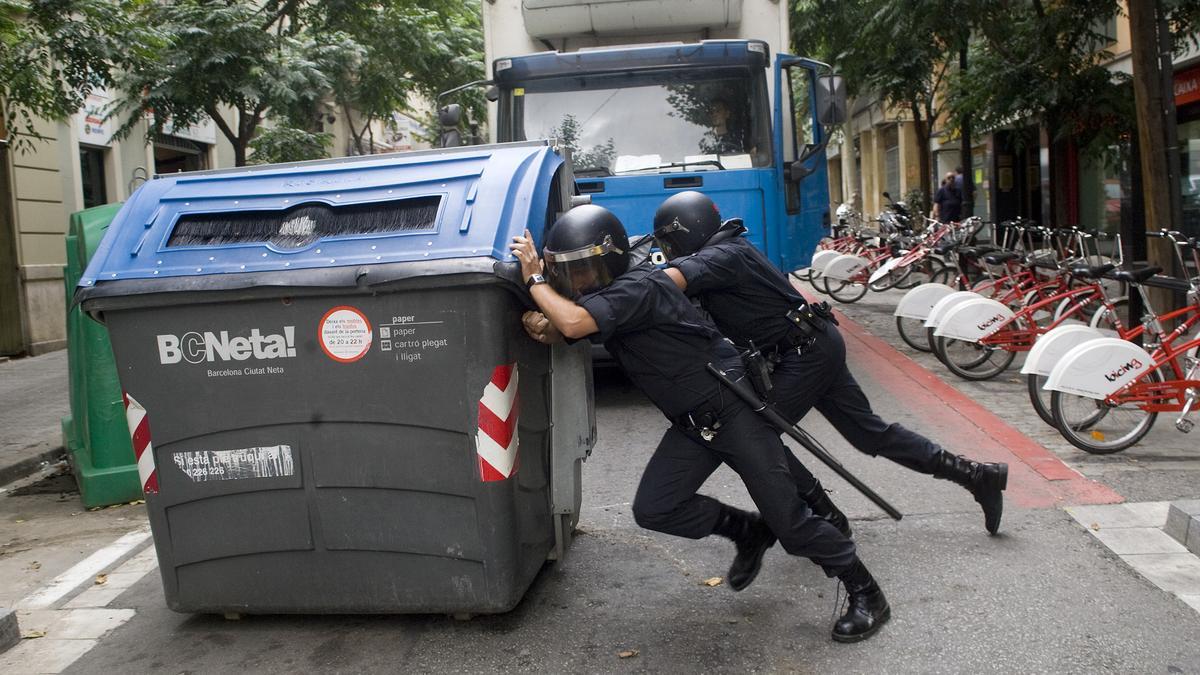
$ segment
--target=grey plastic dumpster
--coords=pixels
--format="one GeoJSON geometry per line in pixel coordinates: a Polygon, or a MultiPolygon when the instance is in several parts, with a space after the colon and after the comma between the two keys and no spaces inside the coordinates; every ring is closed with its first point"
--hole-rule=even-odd
{"type": "Polygon", "coordinates": [[[524,143],[162,177],[145,184],[121,210],[80,282],[76,300],[110,329],[168,605],[176,611],[234,613],[416,612],[483,613],[507,611],[517,604],[547,558],[561,557],[579,514],[580,464],[595,440],[588,346],[546,348],[525,337],[520,325],[524,291],[495,272],[511,237],[527,227],[540,233],[568,196],[570,178],[558,156],[543,143],[524,143]]]}

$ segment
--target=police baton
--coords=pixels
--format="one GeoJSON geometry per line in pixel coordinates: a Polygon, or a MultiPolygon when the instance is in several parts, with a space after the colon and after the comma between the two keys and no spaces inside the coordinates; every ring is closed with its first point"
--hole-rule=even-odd
{"type": "Polygon", "coordinates": [[[794,439],[852,486],[878,506],[895,520],[900,520],[903,516],[899,511],[850,472],[811,436],[797,425],[792,425],[777,411],[769,404],[762,400],[752,388],[743,380],[734,381],[724,372],[710,363],[706,366],[709,371],[750,406],[752,410],[763,416],[769,424],[794,439]]]}

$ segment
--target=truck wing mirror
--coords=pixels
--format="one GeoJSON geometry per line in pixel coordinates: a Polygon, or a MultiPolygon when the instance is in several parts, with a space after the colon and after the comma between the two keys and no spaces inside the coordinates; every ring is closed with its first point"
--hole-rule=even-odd
{"type": "Polygon", "coordinates": [[[439,109],[438,113],[439,123],[444,127],[457,127],[461,118],[461,106],[458,104],[450,104],[439,109]]]}
{"type": "Polygon", "coordinates": [[[816,83],[816,103],[819,123],[823,126],[831,126],[841,124],[847,120],[847,96],[843,78],[835,75],[828,75],[817,78],[816,83]]]}

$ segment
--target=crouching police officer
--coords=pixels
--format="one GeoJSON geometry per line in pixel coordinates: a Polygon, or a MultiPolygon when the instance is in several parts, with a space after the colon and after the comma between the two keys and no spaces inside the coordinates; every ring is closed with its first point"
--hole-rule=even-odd
{"type": "Polygon", "coordinates": [[[733,540],[738,551],[727,578],[735,591],[744,588],[757,576],[764,552],[778,539],[788,553],[808,558],[845,584],[850,596],[848,609],[831,630],[835,641],[858,641],[873,635],[890,616],[890,608],[881,589],[856,554],[856,545],[825,520],[815,516],[796,490],[778,433],[706,370],[709,362],[739,378],[743,368],[737,351],[661,271],[649,265],[630,266],[628,238],[620,221],[608,210],[588,204],[568,211],[549,229],[544,242],[546,273],[527,232],[510,246],[521,263],[522,274],[541,313],[528,312],[522,320],[530,336],[542,342],[585,338],[602,343],[633,382],[672,421],[645,469],[631,510],[640,527],[697,540],[714,533],[733,540]],[[762,517],[740,511],[696,492],[722,461],[739,474],[762,517]]]}
{"type": "MultiPolygon", "coordinates": [[[[827,304],[811,305],[776,267],[741,235],[746,231],[738,218],[723,224],[717,207],[706,195],[692,191],[675,194],[661,204],[654,218],[654,237],[671,265],[665,272],[687,295],[697,297],[724,335],[744,349],[756,346],[774,365],[771,394],[778,411],[795,424],[814,406],[856,449],[873,456],[883,456],[917,472],[952,481],[968,489],[983,509],[987,532],[996,534],[1001,520],[1008,465],[1001,463],[981,463],[947,452],[928,439],[897,424],[887,424],[873,413],[867,398],[845,365],[845,347],[827,304]]],[[[842,516],[832,505],[814,477],[793,464],[798,486],[815,510],[826,512],[834,523],[842,516]]]]}

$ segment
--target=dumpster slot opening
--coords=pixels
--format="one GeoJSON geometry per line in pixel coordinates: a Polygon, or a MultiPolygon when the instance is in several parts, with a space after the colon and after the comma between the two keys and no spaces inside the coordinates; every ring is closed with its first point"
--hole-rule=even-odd
{"type": "Polygon", "coordinates": [[[399,232],[436,230],[437,218],[441,196],[423,196],[382,202],[336,206],[314,203],[302,204],[284,211],[246,211],[189,214],[181,216],[173,228],[167,247],[215,246],[248,243],[269,243],[279,248],[297,248],[309,245],[322,238],[399,232]]]}

